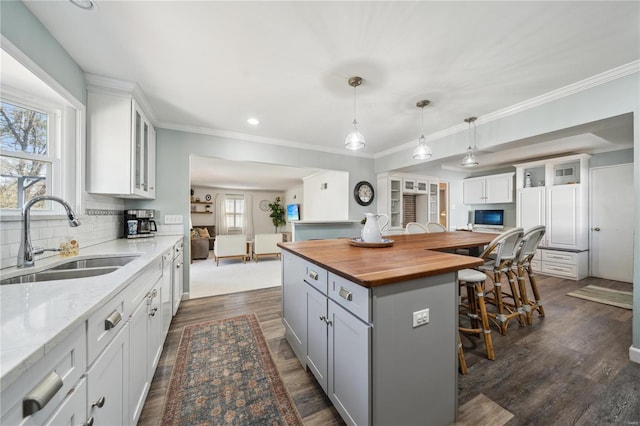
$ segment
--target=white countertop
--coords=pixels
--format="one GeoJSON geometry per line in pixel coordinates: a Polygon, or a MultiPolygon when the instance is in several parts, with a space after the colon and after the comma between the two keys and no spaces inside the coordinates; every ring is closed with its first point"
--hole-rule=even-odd
{"type": "MultiPolygon", "coordinates": [[[[156,236],[150,239],[140,240],[119,239],[81,249],[78,256],[61,258],[56,256],[36,261],[35,267],[29,268],[29,272],[35,272],[72,260],[105,255],[140,254],[139,258],[121,267],[112,273],[94,277],[31,283],[0,285],[0,390],[4,390],[25,371],[39,360],[53,347],[90,316],[102,303],[107,301],[125,287],[137,274],[154,260],[166,253],[183,236],[156,236]]],[[[2,279],[28,272],[23,269],[7,268],[0,271],[2,279]]]]}

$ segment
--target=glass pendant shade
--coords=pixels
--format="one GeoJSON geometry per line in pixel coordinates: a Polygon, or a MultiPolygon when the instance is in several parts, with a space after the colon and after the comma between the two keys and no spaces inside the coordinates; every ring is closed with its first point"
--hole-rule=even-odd
{"type": "Polygon", "coordinates": [[[413,158],[419,160],[428,159],[432,157],[432,152],[426,142],[424,135],[421,135],[419,139],[417,147],[413,150],[413,158]]]}
{"type": "Polygon", "coordinates": [[[354,118],[353,125],[353,130],[345,138],[345,148],[352,150],[357,150],[363,148],[365,145],[365,141],[364,137],[358,130],[357,126],[357,122],[354,118]]]}
{"type": "Polygon", "coordinates": [[[467,149],[466,154],[462,161],[461,166],[464,167],[475,167],[479,164],[475,157],[474,152],[476,145],[476,140],[475,123],[476,117],[470,117],[464,120],[469,126],[468,135],[469,133],[469,145],[467,149]],[[471,127],[473,124],[473,137],[472,137],[471,132],[471,127]],[[473,147],[472,149],[471,142],[472,139],[473,139],[473,147]]]}

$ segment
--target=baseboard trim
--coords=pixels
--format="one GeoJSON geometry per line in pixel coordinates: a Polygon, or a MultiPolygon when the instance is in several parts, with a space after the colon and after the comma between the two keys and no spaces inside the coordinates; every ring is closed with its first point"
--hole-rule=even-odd
{"type": "Polygon", "coordinates": [[[640,348],[637,348],[633,346],[630,346],[629,351],[629,358],[632,362],[640,364],[640,348]]]}

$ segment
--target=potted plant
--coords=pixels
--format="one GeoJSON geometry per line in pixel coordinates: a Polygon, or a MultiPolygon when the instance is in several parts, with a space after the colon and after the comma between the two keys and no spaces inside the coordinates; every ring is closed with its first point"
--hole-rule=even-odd
{"type": "Polygon", "coordinates": [[[284,208],[280,203],[281,200],[280,197],[276,197],[275,201],[269,204],[269,208],[271,212],[270,216],[275,227],[275,231],[277,234],[278,227],[286,224],[285,217],[285,212],[284,208]]]}

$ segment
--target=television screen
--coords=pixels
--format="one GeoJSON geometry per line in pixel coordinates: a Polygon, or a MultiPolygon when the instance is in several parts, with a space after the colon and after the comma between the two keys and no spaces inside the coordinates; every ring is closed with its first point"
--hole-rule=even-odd
{"type": "Polygon", "coordinates": [[[504,224],[504,210],[475,210],[474,217],[474,224],[476,225],[498,227],[502,227],[504,224]]]}
{"type": "Polygon", "coordinates": [[[300,220],[299,208],[299,204],[291,204],[287,205],[287,220],[290,221],[296,221],[300,220]]]}

